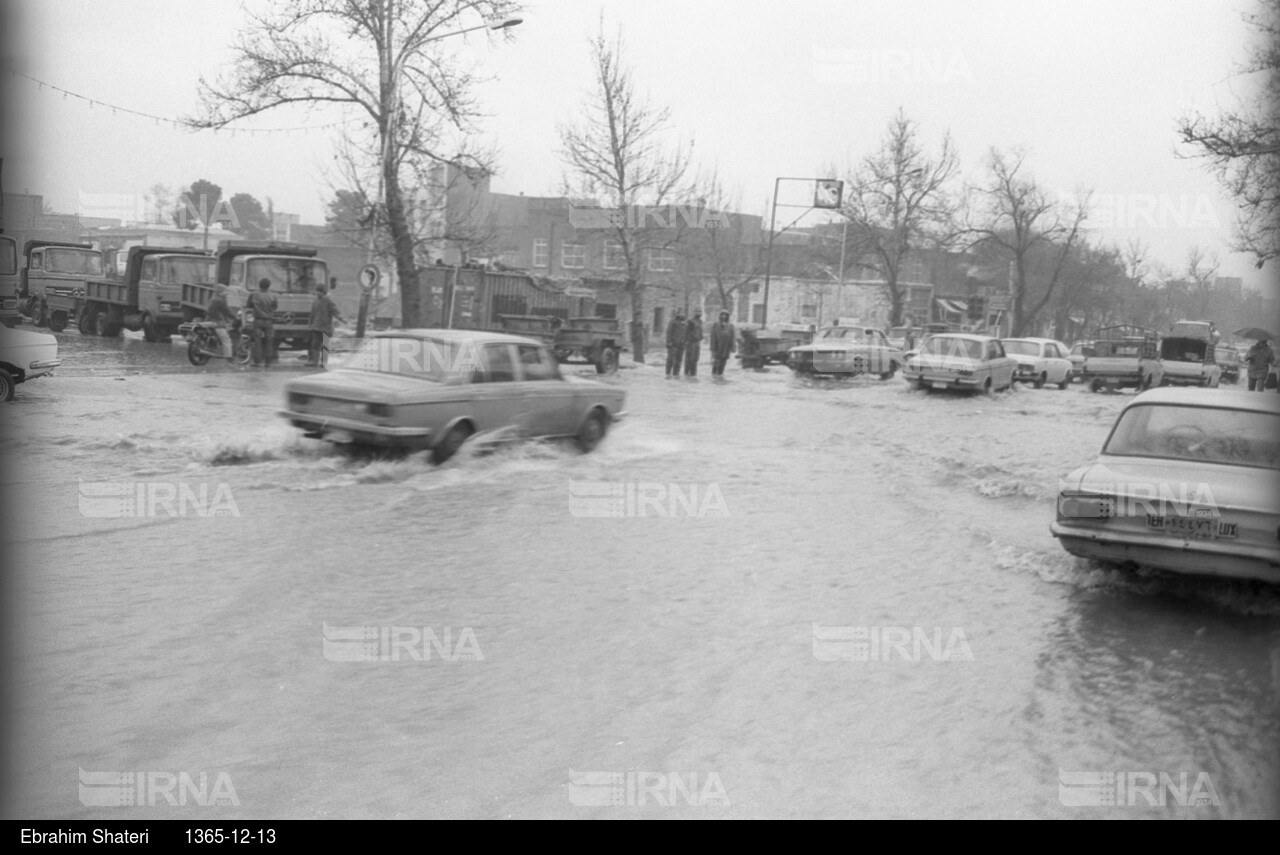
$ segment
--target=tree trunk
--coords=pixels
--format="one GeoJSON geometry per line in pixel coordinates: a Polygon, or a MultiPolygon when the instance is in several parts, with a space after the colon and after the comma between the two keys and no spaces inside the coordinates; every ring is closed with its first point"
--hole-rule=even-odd
{"type": "Polygon", "coordinates": [[[400,187],[393,159],[387,159],[383,165],[388,224],[391,231],[395,255],[397,274],[401,291],[401,328],[414,328],[426,325],[421,310],[421,299],[414,253],[414,242],[407,221],[400,187]]]}
{"type": "Polygon", "coordinates": [[[886,282],[888,289],[891,303],[890,312],[890,319],[889,326],[893,327],[902,325],[904,296],[896,281],[896,277],[889,277],[886,282]]]}
{"type": "Polygon", "coordinates": [[[644,297],[642,284],[634,280],[627,283],[627,288],[631,294],[631,305],[632,323],[631,327],[632,353],[633,362],[640,364],[645,364],[645,337],[643,329],[644,317],[644,297]]]}
{"type": "Polygon", "coordinates": [[[1026,320],[1024,317],[1026,282],[1021,258],[1016,258],[1015,263],[1015,286],[1013,298],[1013,322],[1012,337],[1023,337],[1026,320]]]}

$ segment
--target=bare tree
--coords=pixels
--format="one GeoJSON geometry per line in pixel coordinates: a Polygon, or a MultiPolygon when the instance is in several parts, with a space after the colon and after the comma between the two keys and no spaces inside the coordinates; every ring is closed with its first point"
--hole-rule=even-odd
{"type": "Polygon", "coordinates": [[[616,212],[605,231],[620,245],[625,269],[624,292],[630,295],[632,352],[636,362],[644,362],[645,338],[643,334],[646,253],[659,249],[669,249],[680,242],[688,223],[680,218],[647,216],[645,212],[692,196],[689,147],[663,148],[661,137],[670,120],[669,110],[655,108],[637,96],[630,70],[624,64],[621,34],[611,42],[605,39],[602,25],[591,43],[593,82],[579,124],[559,128],[562,159],[568,171],[566,187],[576,187],[581,194],[600,199],[605,207],[616,212]]]}
{"type": "Polygon", "coordinates": [[[250,25],[241,33],[232,70],[215,82],[201,79],[204,116],[192,121],[197,127],[218,128],[243,118],[292,104],[318,105],[332,103],[357,106],[369,119],[373,129],[359,147],[376,163],[382,186],[386,225],[391,235],[402,298],[402,323],[409,325],[423,322],[410,211],[414,201],[405,192],[405,176],[425,163],[451,161],[452,133],[468,131],[479,111],[472,95],[474,77],[440,51],[436,42],[443,36],[509,15],[519,7],[510,0],[297,0],[268,13],[250,16],[250,25]]]}
{"type": "Polygon", "coordinates": [[[885,282],[890,302],[890,324],[901,325],[906,294],[899,277],[911,251],[938,243],[954,214],[955,206],[946,189],[958,170],[958,156],[949,136],[945,134],[936,156],[929,157],[920,146],[918,125],[900,110],[891,121],[878,152],[865,158],[849,178],[843,213],[850,229],[849,242],[857,254],[860,265],[873,271],[885,282]]]}
{"type": "Polygon", "coordinates": [[[1055,201],[1035,179],[1023,173],[1024,155],[1020,150],[1007,155],[993,147],[987,158],[988,182],[973,190],[979,209],[977,225],[971,222],[964,230],[975,242],[997,250],[1009,258],[1013,266],[1012,335],[1024,335],[1027,328],[1052,297],[1068,256],[1082,236],[1082,228],[1087,215],[1091,193],[1081,191],[1072,205],[1055,201]],[[1031,294],[1033,280],[1041,287],[1038,299],[1031,294]]]}
{"type": "Polygon", "coordinates": [[[1199,245],[1194,245],[1188,250],[1185,271],[1185,276],[1196,298],[1198,311],[1197,318],[1208,318],[1217,271],[1221,265],[1217,256],[1199,245]]]}
{"type": "Polygon", "coordinates": [[[691,272],[702,275],[712,285],[721,308],[730,311],[736,295],[744,293],[763,276],[764,268],[759,240],[752,241],[745,232],[746,226],[743,218],[728,212],[740,209],[737,197],[732,197],[726,192],[717,174],[711,174],[705,182],[706,195],[700,201],[700,207],[715,213],[720,226],[701,230],[699,234],[690,240],[684,255],[690,261],[691,272]]]}
{"type": "Polygon", "coordinates": [[[1183,157],[1205,158],[1207,167],[1236,201],[1239,210],[1232,249],[1254,254],[1257,268],[1280,254],[1280,127],[1275,120],[1280,105],[1280,3],[1263,3],[1263,12],[1246,16],[1258,38],[1257,45],[1240,70],[1242,75],[1260,75],[1262,82],[1261,90],[1251,102],[1212,118],[1197,113],[1185,116],[1178,121],[1177,130],[1182,143],[1190,149],[1183,157]]]}

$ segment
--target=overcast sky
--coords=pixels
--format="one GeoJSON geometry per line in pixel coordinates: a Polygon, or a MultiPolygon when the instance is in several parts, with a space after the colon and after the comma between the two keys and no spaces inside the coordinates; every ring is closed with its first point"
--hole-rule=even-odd
{"type": "MultiPolygon", "coordinates": [[[[500,151],[493,190],[534,195],[559,193],[563,169],[557,157],[557,124],[573,121],[591,79],[587,43],[602,12],[608,32],[621,28],[634,78],[655,104],[670,107],[673,139],[693,140],[699,164],[717,169],[746,212],[767,214],[775,177],[824,175],[873,152],[898,108],[919,122],[929,149],[951,132],[967,179],[980,180],[984,153],[992,146],[1026,148],[1028,168],[1045,184],[1067,196],[1079,185],[1094,189],[1097,234],[1121,245],[1135,236],[1150,245],[1152,257],[1177,270],[1193,244],[1218,252],[1223,273],[1275,293],[1275,267],[1254,271],[1249,257],[1227,252],[1234,207],[1196,162],[1176,158],[1176,120],[1188,110],[1215,111],[1255,92],[1258,80],[1236,75],[1252,37],[1243,17],[1259,0],[1107,0],[1068,3],[1015,0],[848,2],[805,0],[530,0],[509,42],[475,33],[447,40],[490,79],[478,91],[488,113],[481,136],[500,151]]],[[[6,73],[5,101],[21,110],[22,132],[5,142],[4,188],[43,194],[58,212],[82,211],[102,194],[144,194],[156,182],[178,188],[201,177],[302,216],[303,222],[320,222],[331,191],[333,143],[341,128],[263,134],[194,133],[108,108],[103,103],[174,119],[194,112],[198,77],[217,74],[244,19],[239,0],[23,0],[9,24],[7,63],[33,77],[100,102],[96,107],[6,73]]],[[[353,116],[331,109],[280,111],[239,125],[248,129],[318,127],[353,116]]]]}

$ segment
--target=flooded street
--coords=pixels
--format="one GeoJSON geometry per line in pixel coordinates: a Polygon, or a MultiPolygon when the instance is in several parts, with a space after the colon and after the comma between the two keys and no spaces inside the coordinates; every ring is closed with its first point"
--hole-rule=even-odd
{"type": "Polygon", "coordinates": [[[991,397],[923,393],[894,380],[799,381],[783,368],[744,373],[732,361],[726,379],[664,380],[661,365],[631,366],[605,381],[626,387],[628,416],[591,455],[558,445],[522,445],[432,466],[423,454],[399,459],[348,456],[302,435],[277,416],[284,382],[306,371],[285,351],[280,369],[191,368],[181,347],[63,335],[57,375],[22,386],[2,415],[17,625],[14,815],[30,818],[657,817],[1276,817],[1280,808],[1280,590],[1253,584],[1118,572],[1069,557],[1049,534],[1059,478],[1097,453],[1127,395],[1025,387],[991,397]],[[85,806],[85,771],[199,776],[222,782],[223,805],[85,806]],[[1165,787],[1134,793],[1132,786],[1162,773],[1194,795],[1179,803],[1165,787]]]}

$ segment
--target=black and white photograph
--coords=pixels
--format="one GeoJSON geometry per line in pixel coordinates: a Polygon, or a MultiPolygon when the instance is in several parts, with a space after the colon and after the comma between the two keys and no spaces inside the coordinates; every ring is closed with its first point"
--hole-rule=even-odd
{"type": "Polygon", "coordinates": [[[505,819],[1278,819],[1280,804],[1280,0],[0,0],[0,487],[3,491],[3,814],[19,844],[371,843],[393,828],[366,820],[505,819]]]}

